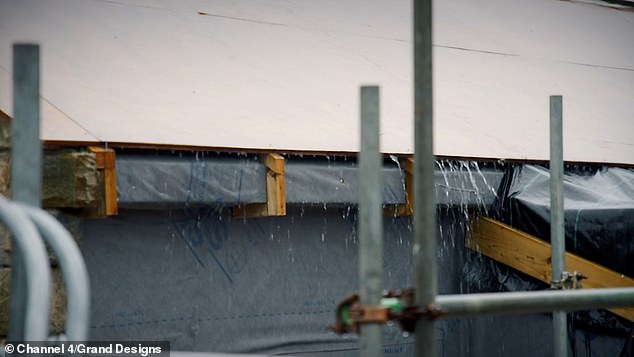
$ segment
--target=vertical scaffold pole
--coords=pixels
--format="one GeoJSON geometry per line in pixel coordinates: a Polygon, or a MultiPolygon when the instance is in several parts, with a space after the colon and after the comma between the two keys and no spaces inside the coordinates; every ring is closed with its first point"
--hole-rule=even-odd
{"type": "MultiPolygon", "coordinates": [[[[381,171],[382,163],[379,138],[379,88],[375,86],[362,86],[361,91],[361,148],[359,160],[359,172],[361,179],[359,185],[359,232],[360,236],[359,251],[360,297],[362,303],[366,305],[379,305],[381,300],[383,285],[382,279],[383,223],[382,198],[382,184],[381,171]]],[[[379,357],[383,355],[383,326],[379,324],[365,324],[361,326],[360,343],[360,356],[379,357]]]]}
{"type": "MultiPolygon", "coordinates": [[[[414,16],[413,20],[414,44],[414,107],[415,137],[414,194],[415,199],[414,220],[414,242],[413,249],[414,271],[414,282],[416,294],[416,303],[423,308],[434,302],[437,294],[436,237],[436,208],[433,182],[435,161],[433,151],[433,104],[432,90],[433,86],[432,69],[432,5],[431,0],[414,0],[414,16]]],[[[437,356],[435,326],[433,319],[418,319],[416,330],[416,340],[415,344],[416,356],[437,356]]]]}
{"type": "MultiPolygon", "coordinates": [[[[41,207],[42,153],[39,134],[40,126],[40,55],[39,46],[34,44],[14,44],[13,49],[13,118],[11,124],[11,178],[10,182],[13,200],[37,207],[41,207]]],[[[10,324],[8,340],[12,341],[23,340],[26,293],[26,272],[20,254],[11,254],[11,293],[9,305],[9,318],[10,324]]]]}
{"type": "MultiPolygon", "coordinates": [[[[551,243],[552,281],[558,280],[562,278],[562,274],[565,270],[565,242],[564,219],[563,178],[563,145],[562,122],[562,96],[556,95],[550,97],[550,168],[551,214],[551,243]]],[[[561,311],[553,311],[553,320],[554,356],[559,357],[567,357],[568,354],[567,317],[566,313],[561,311]]]]}

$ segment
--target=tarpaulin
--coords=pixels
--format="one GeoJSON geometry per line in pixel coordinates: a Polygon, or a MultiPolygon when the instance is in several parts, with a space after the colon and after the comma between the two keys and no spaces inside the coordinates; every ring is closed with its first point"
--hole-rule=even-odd
{"type": "MultiPolygon", "coordinates": [[[[569,172],[564,177],[564,205],[566,250],[630,277],[634,277],[634,265],[631,260],[634,253],[634,171],[618,168],[604,168],[597,171],[585,172],[569,172]]],[[[550,242],[550,204],[549,171],[543,167],[526,165],[516,168],[506,196],[504,219],[508,224],[550,242]]]]}
{"type": "MultiPolygon", "coordinates": [[[[634,265],[631,260],[634,255],[634,171],[615,167],[593,168],[576,168],[566,170],[563,181],[566,252],[572,253],[627,276],[634,277],[634,265]]],[[[526,165],[510,167],[502,184],[497,214],[499,219],[512,226],[546,241],[550,241],[550,175],[548,169],[540,166],[526,165]]],[[[580,325],[597,332],[625,334],[632,323],[604,310],[593,310],[574,313],[571,323],[580,325]]],[[[471,275],[487,276],[487,272],[495,277],[491,279],[494,283],[487,285],[486,289],[495,289],[494,285],[498,284],[506,290],[526,290],[527,284],[535,280],[495,263],[490,265],[470,265],[471,275]]],[[[547,288],[546,284],[533,283],[533,289],[547,288]]]]}

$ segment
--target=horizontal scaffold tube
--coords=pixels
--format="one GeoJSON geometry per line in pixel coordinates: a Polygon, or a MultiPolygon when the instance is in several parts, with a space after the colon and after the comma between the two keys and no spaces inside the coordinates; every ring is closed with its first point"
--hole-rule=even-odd
{"type": "Polygon", "coordinates": [[[634,307],[634,287],[630,288],[615,288],[568,290],[554,290],[519,292],[489,293],[444,295],[437,296],[435,304],[428,309],[428,315],[433,317],[452,318],[484,315],[541,313],[553,311],[569,311],[611,307],[634,307]]]}

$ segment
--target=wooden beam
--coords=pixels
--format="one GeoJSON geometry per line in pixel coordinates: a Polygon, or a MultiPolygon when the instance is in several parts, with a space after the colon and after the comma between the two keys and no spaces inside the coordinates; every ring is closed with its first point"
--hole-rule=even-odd
{"type": "MultiPolygon", "coordinates": [[[[480,217],[473,220],[470,232],[465,240],[465,246],[546,283],[551,283],[551,255],[550,244],[524,232],[492,219],[480,217]]],[[[634,279],[628,277],[573,254],[566,252],[566,272],[579,271],[589,278],[581,283],[583,288],[634,287],[634,279]]],[[[607,310],[634,322],[634,307],[630,308],[616,308],[607,310]]]]}
{"type": "Polygon", "coordinates": [[[384,214],[387,216],[412,216],[414,211],[414,192],[413,181],[414,161],[413,157],[408,157],[399,159],[400,166],[404,172],[404,180],[406,195],[406,204],[386,205],[384,208],[384,214]]]}
{"type": "Polygon", "coordinates": [[[239,217],[252,217],[275,216],[286,216],[285,172],[285,164],[284,157],[278,154],[271,153],[269,154],[261,155],[260,159],[266,168],[266,180],[267,202],[238,206],[234,208],[234,216],[239,217]]]}
{"type": "Polygon", "coordinates": [[[116,156],[114,150],[100,147],[96,147],[89,147],[89,151],[95,154],[95,165],[97,169],[102,171],[103,181],[103,191],[102,196],[103,208],[102,212],[106,216],[116,215],[118,212],[116,174],[116,156]]]}

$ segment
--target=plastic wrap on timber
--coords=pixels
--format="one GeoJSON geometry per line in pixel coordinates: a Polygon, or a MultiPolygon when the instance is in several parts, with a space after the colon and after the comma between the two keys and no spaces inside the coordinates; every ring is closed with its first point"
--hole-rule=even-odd
{"type": "Polygon", "coordinates": [[[44,156],[43,173],[44,186],[43,187],[43,203],[44,207],[57,207],[78,208],[91,207],[96,205],[100,199],[98,187],[99,178],[96,166],[96,158],[94,153],[84,152],[61,152],[44,156]]]}

